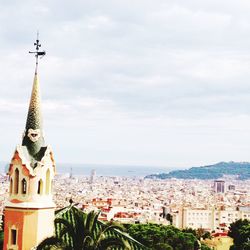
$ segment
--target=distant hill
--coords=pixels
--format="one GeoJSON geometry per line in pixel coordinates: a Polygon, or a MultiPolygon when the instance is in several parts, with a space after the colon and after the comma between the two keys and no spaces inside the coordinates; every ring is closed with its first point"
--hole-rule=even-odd
{"type": "Polygon", "coordinates": [[[148,175],[144,178],[149,178],[154,179],[152,178],[165,179],[173,178],[182,179],[215,179],[222,178],[224,174],[225,175],[236,175],[238,179],[243,180],[250,179],[250,163],[246,162],[221,162],[216,164],[198,167],[193,167],[189,169],[183,170],[177,170],[166,173],[148,175]]]}

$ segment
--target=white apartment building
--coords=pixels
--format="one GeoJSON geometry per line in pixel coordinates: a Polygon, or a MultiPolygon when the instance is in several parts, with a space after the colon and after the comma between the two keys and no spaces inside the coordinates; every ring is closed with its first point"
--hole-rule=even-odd
{"type": "Polygon", "coordinates": [[[239,219],[246,219],[250,220],[250,207],[246,208],[246,207],[236,209],[230,208],[226,209],[222,208],[218,209],[213,208],[209,209],[198,209],[190,207],[186,207],[174,212],[173,213],[173,225],[179,228],[191,228],[195,229],[202,228],[209,231],[215,231],[228,230],[231,223],[239,219]]]}

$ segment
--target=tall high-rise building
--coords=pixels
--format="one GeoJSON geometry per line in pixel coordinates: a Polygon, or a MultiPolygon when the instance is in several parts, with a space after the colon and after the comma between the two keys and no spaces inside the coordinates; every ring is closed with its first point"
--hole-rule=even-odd
{"type": "Polygon", "coordinates": [[[225,181],[221,180],[215,180],[214,183],[214,191],[217,193],[225,193],[225,181]]]}
{"type": "Polygon", "coordinates": [[[25,130],[23,135],[22,144],[17,146],[9,167],[8,172],[10,182],[9,197],[4,209],[5,220],[4,223],[4,250],[26,250],[31,249],[36,246],[45,238],[53,235],[54,227],[53,225],[55,204],[52,199],[52,183],[55,173],[55,164],[51,147],[45,145],[43,133],[42,119],[40,97],[40,90],[38,78],[38,58],[46,53],[39,51],[40,46],[38,37],[35,44],[36,50],[34,53],[36,57],[36,66],[33,84],[25,130]]]}
{"type": "Polygon", "coordinates": [[[93,184],[95,180],[96,173],[95,169],[92,169],[91,172],[90,177],[90,181],[89,179],[90,184],[93,184]]]}

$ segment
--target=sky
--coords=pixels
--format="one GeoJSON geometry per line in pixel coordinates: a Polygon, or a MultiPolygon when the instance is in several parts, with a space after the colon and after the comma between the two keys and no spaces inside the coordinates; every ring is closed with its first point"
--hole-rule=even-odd
{"type": "Polygon", "coordinates": [[[40,60],[39,74],[42,96],[42,104],[46,144],[51,144],[57,162],[68,163],[122,164],[129,165],[179,167],[197,166],[215,163],[221,161],[250,161],[250,1],[214,0],[175,0],[104,0],[79,0],[71,1],[61,0],[21,1],[0,1],[0,132],[0,161],[10,161],[16,145],[20,143],[25,124],[34,73],[35,58],[27,52],[32,49],[38,29],[43,50],[48,54],[40,60]]]}

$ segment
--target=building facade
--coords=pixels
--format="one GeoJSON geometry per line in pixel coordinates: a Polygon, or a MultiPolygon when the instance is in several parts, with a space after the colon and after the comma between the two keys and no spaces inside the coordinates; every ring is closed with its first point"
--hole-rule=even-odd
{"type": "Polygon", "coordinates": [[[228,208],[220,207],[216,208],[212,207],[208,209],[195,208],[189,207],[185,207],[173,213],[173,225],[179,228],[190,228],[197,229],[201,228],[205,230],[210,232],[214,231],[218,232],[219,231],[228,231],[230,224],[235,221],[241,219],[246,219],[250,220],[250,210],[245,207],[241,208],[241,207],[232,208],[232,207],[228,208]]]}
{"type": "Polygon", "coordinates": [[[214,183],[214,189],[215,193],[225,193],[225,181],[221,180],[215,180],[214,183]]]}

